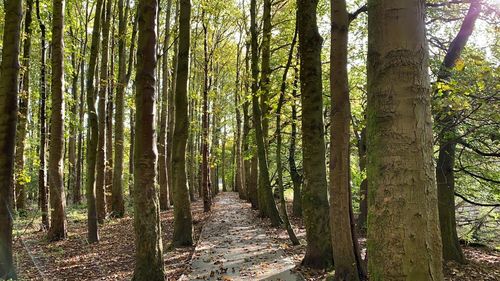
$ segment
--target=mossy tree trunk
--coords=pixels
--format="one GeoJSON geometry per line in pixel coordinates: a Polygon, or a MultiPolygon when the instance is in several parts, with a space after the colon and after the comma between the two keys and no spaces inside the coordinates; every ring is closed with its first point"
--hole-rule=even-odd
{"type": "Polygon", "coordinates": [[[67,232],[67,227],[65,211],[66,202],[65,195],[63,175],[64,151],[64,118],[65,114],[64,109],[64,49],[63,37],[64,29],[64,18],[65,0],[53,0],[52,40],[52,51],[51,62],[52,69],[51,92],[51,111],[50,134],[49,161],[49,189],[50,193],[51,221],[48,234],[49,240],[55,241],[66,238],[67,232]]]}
{"type": "Polygon", "coordinates": [[[188,111],[187,87],[189,71],[190,29],[191,7],[190,0],[177,0],[180,2],[179,19],[178,50],[177,59],[175,97],[175,120],[173,140],[172,171],[173,181],[174,219],[173,246],[191,246],[193,243],[192,228],[192,219],[188,187],[186,172],[186,157],[185,153],[187,144],[189,124],[188,111]]]}
{"type": "Polygon", "coordinates": [[[301,264],[314,268],[329,268],[333,263],[329,219],[329,208],[327,194],[325,138],[323,112],[321,65],[321,48],[323,40],[318,32],[316,12],[318,0],[299,0],[297,4],[298,8],[299,54],[300,58],[300,76],[302,100],[302,135],[303,153],[304,187],[302,191],[302,202],[304,221],[306,229],[307,251],[301,264]]]}
{"type": "Polygon", "coordinates": [[[19,84],[18,79],[20,65],[19,61],[21,24],[22,14],[22,0],[13,0],[4,2],[4,21],[2,59],[0,66],[1,79],[0,80],[0,226],[0,279],[17,279],[13,261],[12,240],[12,227],[13,225],[12,208],[14,164],[14,158],[17,118],[19,84]]]}
{"type": "Polygon", "coordinates": [[[442,249],[439,228],[436,185],[432,146],[432,124],[430,108],[430,83],[428,71],[428,49],[425,26],[425,1],[420,0],[400,1],[382,1],[370,0],[368,4],[368,92],[367,115],[367,157],[368,199],[368,223],[367,248],[369,279],[374,281],[385,280],[443,280],[442,263],[442,249]]]}
{"type": "Polygon", "coordinates": [[[139,0],[138,7],[139,25],[136,73],[136,92],[135,96],[136,112],[134,166],[134,229],[135,233],[136,257],[133,279],[139,281],[146,280],[157,281],[164,280],[164,266],[158,194],[156,190],[156,173],[157,149],[155,131],[155,104],[156,100],[155,89],[156,46],[157,42],[156,33],[156,16],[158,4],[156,0],[139,0]]]}

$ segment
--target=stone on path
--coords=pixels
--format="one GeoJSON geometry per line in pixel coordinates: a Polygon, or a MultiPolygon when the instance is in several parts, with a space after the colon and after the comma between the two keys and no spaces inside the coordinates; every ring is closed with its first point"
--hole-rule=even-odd
{"type": "Polygon", "coordinates": [[[210,217],[205,222],[197,245],[190,264],[191,271],[182,276],[180,280],[253,280],[298,281],[305,280],[299,273],[293,271],[295,265],[290,257],[274,243],[272,239],[266,235],[266,231],[259,224],[254,213],[250,208],[250,204],[238,199],[238,194],[225,192],[220,194],[216,199],[210,217]]]}

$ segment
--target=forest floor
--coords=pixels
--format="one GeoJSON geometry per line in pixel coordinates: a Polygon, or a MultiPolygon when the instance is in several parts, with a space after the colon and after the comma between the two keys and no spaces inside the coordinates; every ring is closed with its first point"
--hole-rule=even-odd
{"type": "MultiPolygon", "coordinates": [[[[184,273],[189,281],[199,266],[195,263],[212,263],[205,273],[216,275],[222,280],[222,275],[228,273],[227,280],[246,280],[232,275],[232,267],[241,270],[242,275],[260,274],[259,271],[271,271],[299,272],[307,280],[324,280],[329,273],[323,270],[309,270],[299,265],[305,253],[305,231],[302,219],[291,217],[291,221],[297,235],[301,242],[300,246],[294,246],[290,243],[286,230],[273,228],[267,219],[259,218],[257,211],[251,209],[250,204],[240,200],[235,193],[223,193],[217,197],[211,213],[204,213],[202,200],[198,200],[192,203],[195,241],[201,241],[193,247],[174,249],[170,247],[173,228],[173,211],[169,210],[161,213],[165,266],[167,280],[179,280],[184,273]],[[239,245],[243,242],[249,248],[268,253],[263,255],[244,258],[241,265],[254,262],[254,266],[261,265],[260,269],[256,267],[244,269],[229,265],[228,260],[237,259],[229,253],[221,256],[220,250],[234,251],[232,243],[239,245]],[[207,248],[215,254],[210,260],[199,257],[207,248]],[[268,252],[273,252],[277,265],[269,264],[268,252]],[[273,250],[256,245],[262,243],[273,250]],[[208,239],[213,242],[203,242],[208,239]]],[[[108,220],[100,229],[100,243],[89,245],[86,241],[87,228],[86,219],[86,208],[82,207],[68,209],[68,239],[51,243],[46,240],[46,232],[40,231],[39,215],[15,220],[14,247],[16,264],[21,280],[131,280],[134,268],[134,243],[133,220],[130,216],[120,219],[108,220]]],[[[464,265],[453,263],[445,263],[445,281],[500,281],[500,252],[491,248],[463,246],[468,263],[464,265]]],[[[241,247],[237,246],[242,252],[234,252],[243,255],[249,254],[241,247]]],[[[364,239],[359,240],[364,253],[364,239]]]]}

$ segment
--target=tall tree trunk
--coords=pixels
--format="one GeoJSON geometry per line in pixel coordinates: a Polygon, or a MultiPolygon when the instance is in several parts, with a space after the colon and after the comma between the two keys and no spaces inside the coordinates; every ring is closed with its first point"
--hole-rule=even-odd
{"type": "MultiPolygon", "coordinates": [[[[81,186],[82,182],[83,162],[83,125],[84,119],[85,81],[85,57],[82,55],[86,53],[88,37],[86,32],[84,42],[82,43],[81,54],[82,54],[80,64],[80,87],[81,91],[79,99],[79,114],[78,125],[79,131],[78,136],[77,153],[76,176],[73,194],[73,204],[81,204],[81,186]]],[[[86,15],[85,28],[87,31],[88,25],[88,9],[86,9],[86,15]]],[[[86,3],[86,8],[88,7],[88,3],[86,3]]]]}
{"type": "Polygon", "coordinates": [[[257,35],[256,24],[256,0],[252,0],[251,3],[251,50],[252,55],[251,59],[252,71],[252,100],[253,122],[255,130],[255,134],[257,147],[257,154],[259,165],[259,193],[263,196],[259,196],[262,201],[259,201],[259,207],[262,216],[263,215],[270,218],[273,226],[279,226],[281,223],[281,219],[275,203],[272,191],[266,153],[265,140],[262,124],[262,116],[258,98],[258,87],[257,83],[258,73],[257,35]]]}
{"type": "Polygon", "coordinates": [[[46,28],[41,18],[40,13],[39,0],[36,1],[37,17],[40,28],[41,44],[41,56],[40,79],[40,114],[39,118],[40,126],[40,146],[39,157],[40,165],[38,177],[39,206],[42,214],[42,228],[47,229],[49,228],[48,197],[48,190],[46,180],[46,114],[46,28]]]}
{"type": "Polygon", "coordinates": [[[428,48],[425,31],[425,1],[420,0],[400,1],[375,1],[371,0],[368,5],[368,92],[367,115],[367,173],[369,193],[368,198],[368,238],[367,242],[368,270],[372,281],[400,279],[403,275],[405,280],[443,280],[441,243],[439,228],[435,174],[432,156],[432,123],[430,111],[430,84],[428,72],[428,48]]]}
{"type": "MultiPolygon", "coordinates": [[[[446,260],[453,260],[460,263],[465,263],[465,259],[459,241],[456,228],[455,205],[455,177],[454,173],[455,163],[455,156],[457,140],[457,134],[456,121],[458,113],[448,108],[443,108],[436,119],[439,131],[438,135],[439,141],[439,154],[436,169],[436,176],[438,192],[438,201],[440,226],[443,250],[443,258],[446,260]]],[[[457,35],[450,45],[440,69],[437,79],[437,84],[446,84],[451,78],[452,74],[452,70],[460,56],[474,28],[475,22],[481,11],[481,6],[480,1],[472,1],[468,12],[457,35]]],[[[444,92],[442,98],[448,98],[450,93],[444,92]]]]}
{"type": "Polygon", "coordinates": [[[52,69],[51,92],[51,111],[49,159],[49,181],[51,216],[51,221],[48,236],[49,240],[55,241],[66,238],[67,232],[67,226],[65,214],[65,208],[66,204],[63,178],[64,136],[64,44],[63,40],[64,26],[64,18],[65,0],[53,0],[52,42],[52,51],[51,62],[52,69]]]}
{"type": "MultiPolygon", "coordinates": [[[[250,43],[247,39],[246,45],[245,64],[245,71],[246,75],[245,84],[246,94],[243,100],[242,110],[243,110],[243,154],[247,155],[251,153],[250,148],[250,137],[251,123],[249,109],[249,102],[247,97],[249,91],[251,78],[250,75],[250,43]]],[[[244,157],[243,164],[243,182],[245,191],[245,195],[251,203],[252,208],[257,209],[258,205],[255,182],[256,178],[252,177],[251,170],[254,156],[252,159],[248,159],[248,157],[244,157]]],[[[256,155],[253,152],[252,155],[256,155]]]]}
{"type": "Polygon", "coordinates": [[[87,213],[88,225],[88,239],[89,243],[93,243],[98,242],[99,238],[98,233],[96,199],[96,160],[99,134],[98,125],[97,114],[95,106],[96,99],[94,82],[95,74],[96,74],[100,34],[101,12],[104,4],[103,0],[98,0],[96,3],[96,10],[94,20],[89,61],[87,75],[87,83],[86,94],[87,110],[89,127],[87,135],[87,156],[86,160],[87,171],[86,175],[87,179],[86,184],[87,213]]]}
{"type": "Polygon", "coordinates": [[[127,24],[129,8],[128,0],[126,8],[124,5],[124,0],[118,0],[118,11],[119,15],[118,32],[119,36],[118,43],[118,81],[116,91],[116,98],[115,103],[116,107],[115,112],[115,132],[114,151],[113,182],[111,192],[111,216],[119,218],[123,217],[125,212],[123,194],[123,175],[124,141],[124,107],[126,82],[126,38],[121,34],[126,34],[127,30],[127,24]]]}
{"type": "MultiPolygon", "coordinates": [[[[69,175],[67,184],[68,186],[68,192],[67,199],[69,203],[70,197],[75,197],[74,190],[75,190],[77,153],[76,149],[77,141],[77,130],[79,130],[78,123],[78,88],[79,66],[77,65],[76,52],[76,47],[74,47],[71,53],[71,66],[72,64],[71,83],[72,101],[71,103],[70,114],[72,121],[70,124],[70,132],[68,142],[68,162],[69,166],[68,169],[69,175]]],[[[73,36],[73,31],[70,27],[70,35],[73,36]]]]}
{"type": "Polygon", "coordinates": [[[223,132],[221,144],[221,151],[222,149],[221,156],[221,165],[220,163],[221,168],[222,188],[223,192],[227,192],[226,179],[225,167],[226,163],[226,132],[224,127],[223,132]]]}
{"type": "Polygon", "coordinates": [[[179,17],[178,52],[177,57],[175,97],[175,120],[172,153],[172,164],[174,212],[174,221],[173,246],[189,246],[193,244],[192,229],[192,219],[188,188],[187,184],[185,154],[189,126],[187,112],[188,103],[187,96],[187,86],[189,71],[190,30],[191,6],[190,0],[177,0],[180,2],[179,17]]]}
{"type": "Polygon", "coordinates": [[[247,198],[246,194],[246,190],[244,184],[244,178],[242,150],[242,122],[240,106],[241,106],[241,91],[242,87],[240,86],[241,82],[241,75],[240,73],[241,65],[242,47],[243,49],[242,38],[243,34],[240,30],[240,36],[237,48],[236,73],[236,79],[234,97],[235,114],[236,118],[235,154],[235,172],[234,191],[237,191],[239,194],[239,198],[244,200],[247,198]]]}
{"type": "Polygon", "coordinates": [[[282,211],[283,218],[286,230],[293,245],[300,245],[300,243],[294,232],[289,220],[287,212],[284,190],[283,181],[283,171],[281,153],[282,145],[281,122],[281,112],[284,102],[285,104],[286,83],[288,72],[292,62],[294,49],[295,47],[297,36],[297,26],[296,26],[290,49],[288,56],[287,62],[283,73],[279,99],[276,111],[276,154],[277,176],[277,183],[280,194],[280,203],[282,211]]]}
{"type": "Polygon", "coordinates": [[[167,168],[168,184],[171,188],[169,189],[170,205],[174,204],[174,196],[173,192],[175,187],[174,188],[173,175],[173,137],[175,128],[176,106],[175,108],[176,103],[175,100],[176,96],[176,92],[178,60],[179,38],[179,28],[180,6],[180,0],[176,0],[176,11],[174,23],[174,27],[177,31],[173,45],[174,46],[173,53],[172,66],[173,70],[173,74],[170,92],[168,96],[168,114],[167,118],[168,122],[167,133],[167,145],[166,149],[167,157],[167,168]]]}
{"type": "Polygon", "coordinates": [[[165,25],[165,35],[163,43],[162,68],[162,98],[160,120],[159,143],[159,169],[160,201],[160,206],[161,210],[167,210],[170,206],[170,198],[168,176],[166,140],[168,97],[169,93],[169,69],[168,65],[169,61],[168,45],[170,41],[170,24],[172,0],[168,0],[167,3],[165,25]]]}
{"type": "Polygon", "coordinates": [[[20,66],[19,62],[21,25],[22,13],[22,0],[4,1],[4,21],[2,59],[0,66],[1,79],[0,80],[0,224],[2,227],[0,229],[0,279],[17,279],[13,261],[12,240],[12,231],[13,221],[12,212],[13,184],[16,129],[17,121],[18,96],[19,88],[18,77],[20,66]]]}
{"type": "Polygon", "coordinates": [[[330,71],[331,112],[330,141],[330,161],[329,165],[330,173],[330,224],[333,228],[331,232],[332,236],[333,256],[335,263],[335,271],[334,280],[364,280],[365,276],[359,251],[358,242],[355,233],[355,227],[352,208],[350,160],[350,123],[351,113],[347,67],[348,37],[348,14],[345,0],[331,0],[331,38],[330,71]]]}
{"type": "Polygon", "coordinates": [[[204,50],[204,60],[203,69],[204,73],[203,96],[202,129],[202,163],[201,168],[202,182],[201,180],[202,188],[202,194],[204,210],[206,212],[210,211],[211,205],[210,187],[209,164],[209,123],[208,102],[209,80],[209,67],[208,44],[208,35],[207,28],[204,17],[206,11],[202,10],[202,21],[204,38],[204,42],[203,46],[204,50]]]}
{"type": "Polygon", "coordinates": [[[138,5],[139,29],[136,74],[136,93],[135,98],[137,111],[136,120],[134,166],[134,222],[136,253],[136,259],[133,280],[164,280],[163,254],[158,196],[155,189],[156,181],[156,171],[157,151],[155,132],[155,84],[156,50],[156,24],[157,0],[141,0],[138,5]]]}
{"type": "Polygon", "coordinates": [[[323,40],[318,32],[316,13],[318,1],[300,0],[297,2],[298,12],[297,19],[298,23],[299,39],[300,74],[302,101],[302,133],[303,153],[304,187],[302,193],[303,214],[306,231],[307,249],[302,264],[309,267],[318,268],[328,268],[333,264],[329,222],[326,171],[324,130],[322,88],[321,67],[321,46],[323,40]]]}
{"type": "Polygon", "coordinates": [[[30,64],[32,27],[31,29],[32,17],[33,0],[26,0],[26,6],[24,26],[23,55],[22,61],[23,69],[21,73],[22,90],[19,96],[19,110],[16,137],[15,162],[15,168],[16,178],[15,183],[16,209],[22,213],[26,207],[26,193],[24,165],[24,160],[25,141],[27,129],[27,124],[30,94],[30,64]]]}
{"type": "Polygon", "coordinates": [[[96,192],[97,214],[97,219],[100,224],[104,223],[107,211],[106,192],[105,184],[106,182],[106,161],[107,157],[106,150],[106,105],[108,81],[108,60],[109,38],[111,7],[111,0],[106,0],[104,10],[102,14],[103,27],[102,30],[102,42],[100,68],[100,77],[98,101],[98,143],[96,169],[96,192]]]}
{"type": "Polygon", "coordinates": [[[302,198],[301,194],[302,176],[298,171],[296,164],[295,155],[296,148],[297,130],[297,105],[296,105],[298,97],[297,91],[297,87],[299,78],[299,72],[298,67],[294,67],[294,78],[292,94],[291,111],[291,130],[289,152],[289,159],[288,157],[289,164],[290,176],[292,180],[293,190],[293,204],[292,208],[293,216],[298,217],[302,217],[302,198]]]}

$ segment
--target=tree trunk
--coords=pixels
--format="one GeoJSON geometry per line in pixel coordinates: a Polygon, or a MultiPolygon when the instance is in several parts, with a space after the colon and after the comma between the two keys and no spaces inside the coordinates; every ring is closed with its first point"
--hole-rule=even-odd
{"type": "MultiPolygon", "coordinates": [[[[367,220],[368,210],[368,182],[366,176],[362,181],[360,187],[360,203],[359,210],[360,208],[360,213],[358,217],[357,226],[358,233],[361,235],[366,235],[367,220]]],[[[362,127],[360,135],[358,142],[358,147],[359,167],[361,172],[366,172],[366,127],[362,127]]]]}
{"type": "Polygon", "coordinates": [[[210,172],[209,165],[209,122],[208,103],[209,79],[208,75],[209,69],[208,44],[208,36],[206,24],[204,21],[204,15],[205,13],[203,9],[202,14],[202,21],[204,36],[204,64],[203,68],[204,74],[203,98],[202,133],[202,163],[201,168],[202,182],[201,180],[202,188],[202,196],[203,200],[204,212],[210,211],[211,207],[210,185],[209,172],[210,172]]]}
{"type": "Polygon", "coordinates": [[[46,95],[46,29],[44,24],[41,19],[40,15],[39,0],[36,0],[36,7],[37,19],[39,23],[41,40],[41,51],[40,84],[40,114],[39,118],[40,126],[40,144],[39,157],[40,165],[38,177],[38,188],[39,198],[38,202],[42,215],[42,229],[49,229],[48,198],[48,192],[46,180],[46,155],[45,157],[46,149],[46,112],[45,114],[46,95]]]}
{"type": "Polygon", "coordinates": [[[14,161],[17,115],[17,108],[19,86],[18,77],[20,66],[19,62],[21,25],[22,13],[22,0],[4,2],[4,21],[2,59],[0,66],[1,79],[0,80],[0,202],[0,274],[0,279],[17,279],[15,268],[13,261],[12,240],[12,229],[13,225],[12,208],[13,189],[14,161]]]}
{"type": "Polygon", "coordinates": [[[190,31],[191,5],[190,0],[177,0],[180,2],[179,19],[178,53],[177,57],[175,97],[175,122],[173,139],[172,172],[173,180],[174,219],[173,246],[191,246],[193,243],[192,230],[192,219],[188,188],[187,184],[185,154],[189,126],[187,112],[188,103],[187,96],[187,86],[189,69],[190,31]]]}
{"type": "Polygon", "coordinates": [[[270,66],[271,48],[271,35],[272,29],[271,16],[272,0],[263,0],[263,12],[262,19],[263,23],[262,30],[261,55],[261,64],[262,68],[261,75],[260,87],[262,91],[260,98],[260,102],[262,125],[262,129],[264,141],[267,150],[268,142],[267,144],[268,139],[270,106],[269,107],[270,89],[270,80],[271,70],[270,66]]]}
{"type": "Polygon", "coordinates": [[[327,190],[325,149],[322,90],[321,65],[321,46],[323,40],[318,32],[316,16],[317,0],[298,0],[298,19],[301,88],[302,98],[302,133],[303,153],[304,187],[302,191],[302,201],[304,221],[306,229],[306,239],[308,243],[306,254],[302,262],[303,265],[314,268],[328,268],[333,264],[329,222],[327,190]]]}
{"type": "Polygon", "coordinates": [[[27,129],[27,124],[29,104],[30,94],[30,89],[29,85],[30,81],[30,64],[32,27],[31,29],[32,17],[33,0],[26,0],[26,6],[24,28],[23,53],[23,57],[22,61],[23,69],[21,76],[22,90],[19,96],[19,108],[16,138],[15,161],[15,168],[16,178],[15,183],[16,209],[22,214],[26,207],[26,192],[25,181],[24,160],[25,141],[27,129]]]}
{"type": "MultiPolygon", "coordinates": [[[[436,119],[437,126],[439,130],[438,136],[439,140],[439,154],[436,169],[436,176],[438,192],[438,201],[440,225],[444,260],[453,260],[459,263],[465,263],[465,258],[462,252],[459,241],[456,228],[455,205],[455,177],[454,173],[457,138],[456,118],[459,113],[447,108],[442,108],[440,114],[436,119]]],[[[474,28],[475,22],[481,11],[481,5],[479,1],[473,1],[458,33],[450,45],[437,77],[437,83],[446,83],[450,80],[452,73],[451,69],[455,66],[456,62],[459,58],[474,28]]],[[[444,92],[442,97],[447,99],[450,93],[444,92]]]]}
{"type": "Polygon", "coordinates": [[[432,156],[432,123],[430,111],[430,84],[428,72],[428,48],[425,33],[425,1],[419,0],[409,1],[371,1],[368,6],[368,92],[367,115],[367,157],[368,199],[368,238],[367,242],[368,268],[371,280],[397,280],[404,276],[404,280],[443,280],[441,243],[437,207],[437,197],[434,168],[432,156]]]}
{"type": "Polygon", "coordinates": [[[106,150],[106,105],[108,81],[108,60],[109,38],[111,7],[111,0],[106,0],[104,10],[102,14],[103,27],[102,28],[102,42],[100,68],[100,77],[98,103],[98,144],[97,151],[96,174],[96,192],[97,214],[98,223],[103,224],[107,213],[106,190],[105,184],[106,182],[106,161],[107,157],[106,150]]]}
{"type": "Polygon", "coordinates": [[[238,191],[240,199],[246,199],[246,189],[244,188],[243,177],[244,172],[243,169],[242,144],[242,135],[241,131],[242,125],[242,121],[240,108],[241,104],[241,91],[242,87],[240,87],[241,82],[240,76],[242,48],[243,47],[242,40],[242,31],[240,31],[240,36],[237,48],[236,73],[236,79],[234,97],[235,115],[236,119],[235,146],[235,156],[234,187],[234,191],[238,191]]]}
{"type": "Polygon", "coordinates": [[[65,214],[65,208],[66,204],[63,178],[64,136],[64,44],[63,40],[64,26],[64,12],[65,0],[53,0],[52,42],[52,51],[51,62],[52,69],[51,92],[51,111],[49,159],[49,189],[50,193],[51,221],[48,236],[49,240],[54,241],[66,238],[67,232],[67,226],[65,214]]]}
{"type": "MultiPolygon", "coordinates": [[[[79,127],[77,150],[76,176],[73,194],[73,204],[81,204],[81,185],[82,181],[83,161],[83,128],[82,130],[84,119],[84,108],[85,70],[85,61],[83,54],[80,62],[80,75],[81,91],[79,99],[79,110],[78,129],[79,127]]],[[[87,42],[88,38],[86,33],[81,52],[82,54],[86,53],[87,46],[87,42]]],[[[88,21],[86,20],[85,29],[87,29],[88,25],[88,21]]],[[[89,17],[86,14],[86,19],[89,17]]],[[[85,12],[88,14],[88,11],[85,12]]]]}
{"type": "Polygon", "coordinates": [[[251,124],[249,112],[249,102],[247,98],[249,92],[250,84],[251,77],[249,77],[250,73],[250,57],[249,53],[250,49],[250,43],[247,39],[245,50],[246,50],[245,59],[245,95],[242,104],[243,118],[242,147],[243,151],[242,153],[244,156],[242,161],[243,161],[242,185],[244,186],[245,194],[244,196],[251,202],[252,208],[257,209],[257,201],[255,196],[256,194],[251,191],[251,186],[250,184],[253,180],[251,176],[251,160],[247,156],[251,153],[250,148],[250,134],[251,124]]]}
{"type": "Polygon", "coordinates": [[[87,84],[86,93],[88,121],[89,126],[87,136],[87,156],[86,160],[87,171],[86,175],[87,179],[86,184],[87,213],[88,225],[88,239],[89,243],[93,243],[98,242],[99,238],[98,233],[96,199],[96,188],[95,184],[96,180],[96,159],[99,133],[97,115],[95,105],[96,99],[94,81],[96,71],[96,67],[98,55],[101,17],[101,12],[104,4],[103,0],[98,0],[96,3],[96,9],[93,28],[89,61],[87,75],[87,84]]]}
{"type": "MultiPolygon", "coordinates": [[[[72,94],[72,101],[70,111],[70,118],[74,121],[70,123],[70,131],[68,143],[68,162],[69,166],[68,169],[69,175],[67,184],[68,186],[68,192],[67,199],[69,203],[70,197],[75,197],[74,193],[76,177],[77,147],[77,130],[79,130],[78,123],[78,86],[79,68],[77,64],[76,55],[76,48],[74,48],[71,53],[71,59],[72,69],[71,78],[72,84],[71,88],[72,94]]],[[[70,34],[73,35],[73,31],[70,27],[70,34]]]]}
{"type": "Polygon", "coordinates": [[[162,73],[163,77],[162,86],[162,98],[160,119],[159,142],[159,174],[160,196],[160,206],[161,210],[166,210],[170,208],[170,197],[168,181],[166,141],[167,113],[169,89],[169,71],[168,62],[169,64],[168,55],[168,45],[170,41],[170,23],[172,0],[167,1],[165,31],[166,32],[163,43],[162,68],[162,73]]]}
{"type": "Polygon", "coordinates": [[[262,117],[258,97],[258,87],[257,83],[258,69],[257,39],[256,20],[256,0],[251,0],[251,45],[252,55],[251,59],[252,71],[252,100],[253,122],[255,129],[255,133],[257,148],[257,154],[259,165],[259,192],[263,201],[259,201],[259,208],[263,216],[270,218],[273,226],[278,226],[282,223],[273,196],[268,167],[265,143],[265,138],[262,125],[262,117]]]}
{"type": "Polygon", "coordinates": [[[331,37],[330,70],[331,112],[330,142],[330,215],[332,230],[333,257],[335,262],[335,271],[334,280],[362,280],[366,278],[362,268],[362,262],[359,251],[358,243],[355,233],[355,227],[352,208],[350,161],[350,126],[351,110],[349,96],[349,90],[347,64],[348,40],[348,14],[345,0],[331,0],[331,37]]]}
{"type": "Polygon", "coordinates": [[[297,89],[298,79],[299,81],[298,67],[294,67],[294,78],[292,94],[291,113],[292,117],[291,124],[291,130],[289,152],[289,168],[293,186],[293,209],[292,207],[293,216],[298,217],[302,217],[302,198],[301,191],[302,179],[302,175],[298,171],[295,160],[296,143],[297,135],[297,108],[296,101],[298,98],[297,89]]]}
{"type": "Polygon", "coordinates": [[[297,33],[297,26],[296,26],[290,49],[288,56],[287,62],[283,74],[282,81],[280,89],[280,94],[276,112],[276,154],[277,176],[277,183],[278,189],[280,193],[280,203],[282,211],[283,218],[286,230],[293,245],[300,245],[300,243],[294,232],[289,220],[287,212],[284,189],[283,182],[283,171],[281,153],[282,146],[281,123],[281,112],[283,105],[285,101],[286,87],[286,81],[289,69],[291,65],[293,57],[294,48],[296,43],[297,33]]]}
{"type": "Polygon", "coordinates": [[[134,222],[136,253],[136,259],[133,280],[164,280],[164,267],[158,195],[155,191],[157,150],[155,132],[155,81],[156,53],[156,24],[157,0],[140,0],[138,4],[139,28],[136,73],[136,93],[135,97],[136,107],[136,121],[134,165],[134,222]]]}

